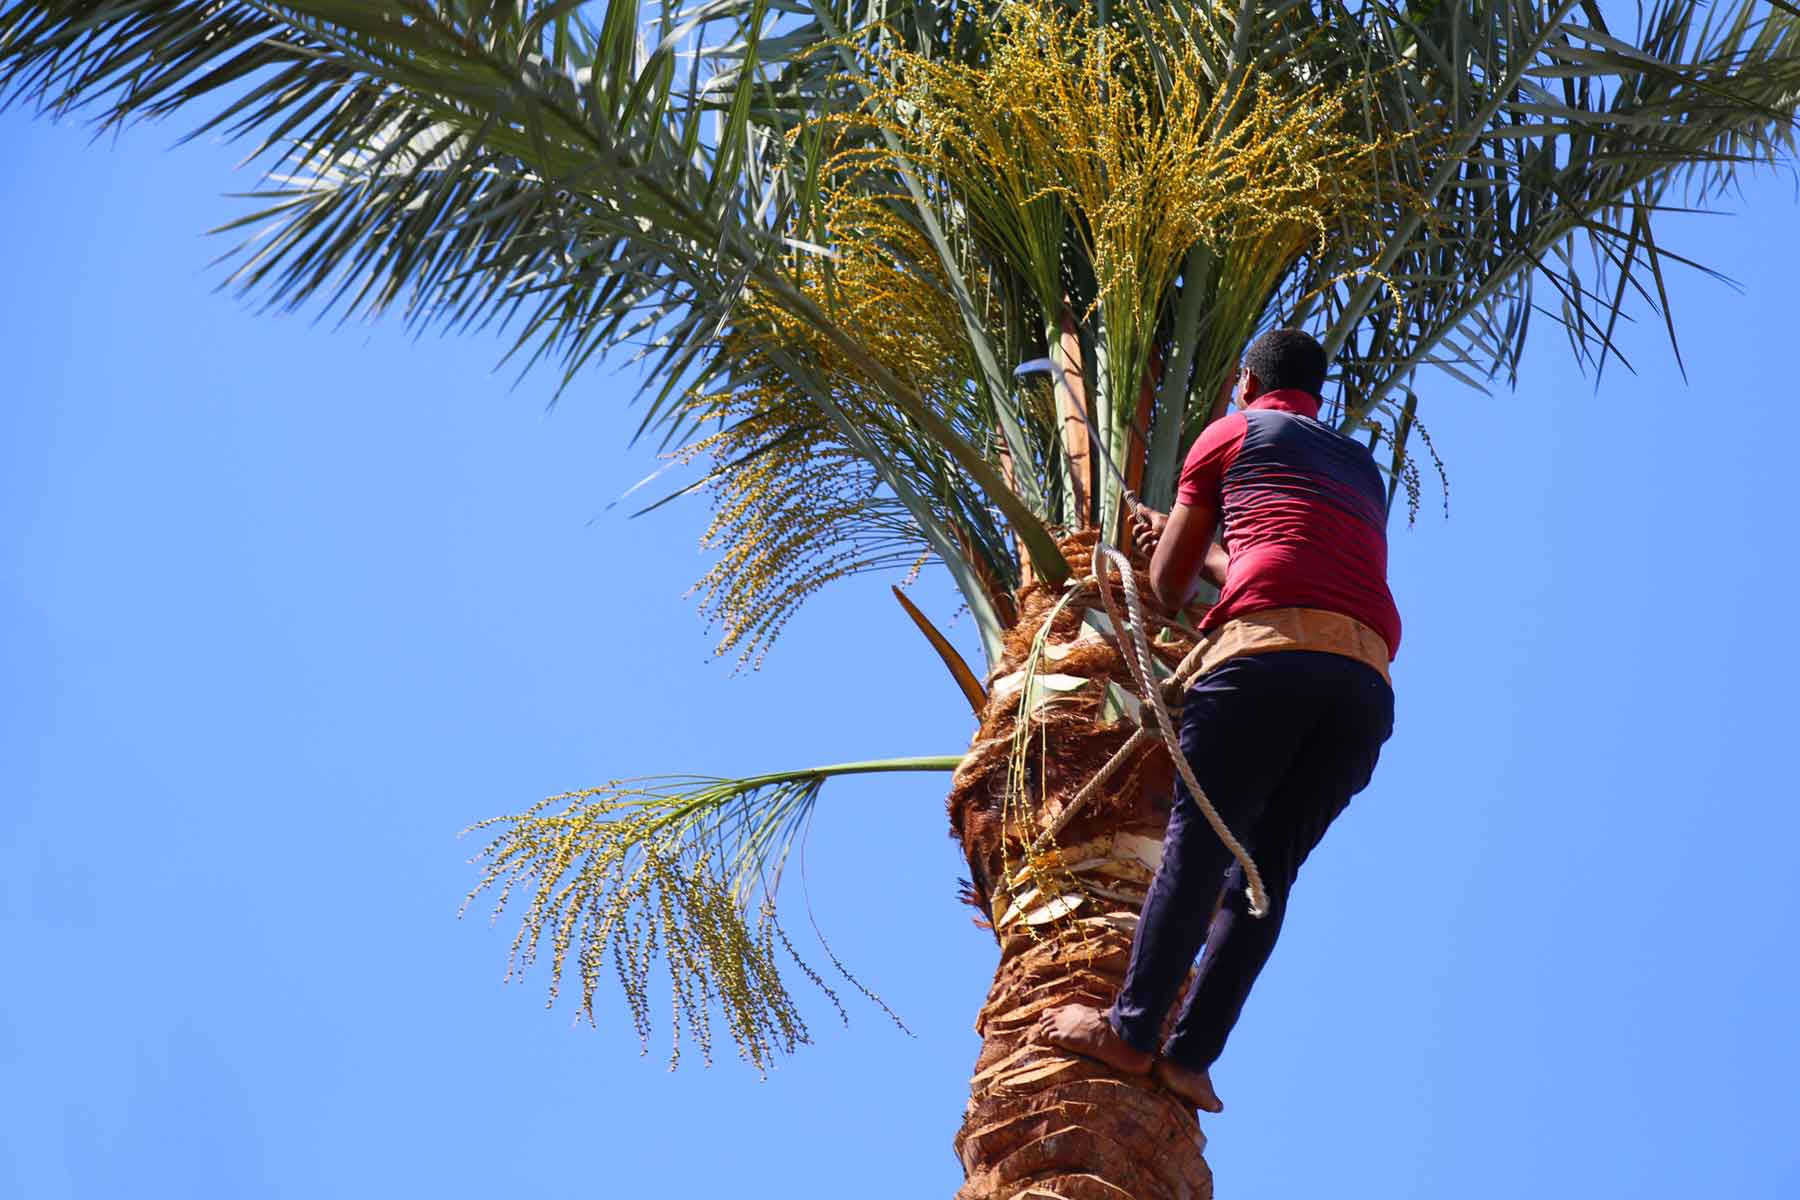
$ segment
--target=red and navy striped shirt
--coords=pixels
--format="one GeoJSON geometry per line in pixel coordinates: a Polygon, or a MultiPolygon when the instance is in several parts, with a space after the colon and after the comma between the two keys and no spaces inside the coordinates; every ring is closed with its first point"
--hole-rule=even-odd
{"type": "Polygon", "coordinates": [[[1317,420],[1319,401],[1306,391],[1289,389],[1264,393],[1245,408],[1211,424],[1191,448],[1181,474],[1177,499],[1183,504],[1213,504],[1221,515],[1223,541],[1231,560],[1222,594],[1200,625],[1213,629],[1230,618],[1272,608],[1309,607],[1337,612],[1359,620],[1384,638],[1391,658],[1400,646],[1401,620],[1387,584],[1386,493],[1382,477],[1368,448],[1317,420]]]}

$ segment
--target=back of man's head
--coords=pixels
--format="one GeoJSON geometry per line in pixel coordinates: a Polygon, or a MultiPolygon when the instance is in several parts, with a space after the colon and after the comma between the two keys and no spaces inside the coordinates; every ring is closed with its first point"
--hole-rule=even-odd
{"type": "Polygon", "coordinates": [[[1301,329],[1275,329],[1264,333],[1254,341],[1244,355],[1243,364],[1256,378],[1263,391],[1297,389],[1321,397],[1327,369],[1326,353],[1319,342],[1301,329]]]}

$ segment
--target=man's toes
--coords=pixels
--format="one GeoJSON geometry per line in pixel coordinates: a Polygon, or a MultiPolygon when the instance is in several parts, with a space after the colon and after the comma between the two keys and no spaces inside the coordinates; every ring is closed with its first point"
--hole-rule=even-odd
{"type": "Polygon", "coordinates": [[[1194,1072],[1161,1058],[1155,1066],[1155,1078],[1167,1089],[1198,1110],[1213,1114],[1222,1113],[1223,1106],[1212,1087],[1208,1072],[1194,1072]]]}

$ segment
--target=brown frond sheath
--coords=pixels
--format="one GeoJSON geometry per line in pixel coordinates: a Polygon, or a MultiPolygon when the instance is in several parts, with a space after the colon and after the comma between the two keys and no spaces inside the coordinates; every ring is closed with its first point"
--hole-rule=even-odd
{"type": "MultiPolygon", "coordinates": [[[[967,530],[960,525],[952,525],[948,532],[963,552],[964,558],[977,578],[1003,628],[1010,629],[1018,618],[1013,593],[994,573],[967,530]]],[[[1021,572],[1030,560],[1021,559],[1021,572]]]]}
{"type": "Polygon", "coordinates": [[[1092,450],[1090,443],[1089,423],[1092,418],[1085,393],[1084,364],[1078,328],[1072,312],[1065,308],[1060,317],[1060,337],[1053,351],[1059,356],[1061,369],[1053,374],[1058,413],[1073,492],[1073,508],[1078,517],[1073,524],[1079,528],[1087,528],[1093,521],[1092,486],[1092,450]]]}
{"type": "Polygon", "coordinates": [[[898,586],[892,586],[895,597],[938,654],[954,678],[973,711],[979,716],[986,704],[987,697],[978,678],[959,653],[902,591],[898,586]]]}
{"type": "MultiPolygon", "coordinates": [[[[1127,490],[1134,495],[1142,492],[1148,459],[1149,436],[1153,408],[1163,373],[1163,355],[1160,347],[1152,352],[1148,370],[1142,380],[1123,466],[1127,490]]],[[[1129,545],[1130,523],[1128,507],[1122,504],[1119,510],[1118,528],[1113,531],[1113,538],[1118,545],[1129,545]]]]}
{"type": "Polygon", "coordinates": [[[1161,355],[1156,355],[1151,369],[1141,381],[1139,399],[1136,407],[1124,464],[1127,489],[1134,493],[1141,492],[1146,467],[1151,410],[1154,403],[1160,374],[1156,367],[1161,355]]]}
{"type": "MultiPolygon", "coordinates": [[[[1003,478],[1008,486],[1018,491],[1018,483],[1015,477],[1013,459],[1003,437],[996,436],[996,452],[1003,478]]],[[[1030,578],[1032,573],[1029,549],[1023,538],[1015,532],[1012,537],[1020,579],[1030,578]]]]}

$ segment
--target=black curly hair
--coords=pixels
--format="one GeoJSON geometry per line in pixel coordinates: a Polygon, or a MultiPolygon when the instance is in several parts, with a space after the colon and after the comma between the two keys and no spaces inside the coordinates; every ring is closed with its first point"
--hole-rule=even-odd
{"type": "Polygon", "coordinates": [[[1253,342],[1243,356],[1243,365],[1256,377],[1263,391],[1298,389],[1320,398],[1327,371],[1327,359],[1323,346],[1309,334],[1300,329],[1275,329],[1264,333],[1253,342]]]}

